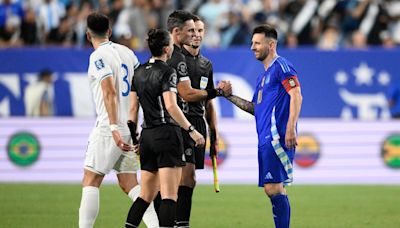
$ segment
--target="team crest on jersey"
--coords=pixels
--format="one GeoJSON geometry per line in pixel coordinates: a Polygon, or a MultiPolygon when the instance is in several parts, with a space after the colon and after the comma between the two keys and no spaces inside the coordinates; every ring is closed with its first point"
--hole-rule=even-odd
{"type": "Polygon", "coordinates": [[[208,78],[204,76],[202,76],[200,82],[200,89],[204,90],[207,86],[208,82],[208,78]]]}
{"type": "Polygon", "coordinates": [[[102,59],[100,59],[94,62],[97,69],[98,70],[100,70],[105,67],[105,66],[102,59]]]}
{"type": "Polygon", "coordinates": [[[187,66],[185,62],[180,62],[177,67],[178,73],[181,75],[187,75],[187,66]]]}

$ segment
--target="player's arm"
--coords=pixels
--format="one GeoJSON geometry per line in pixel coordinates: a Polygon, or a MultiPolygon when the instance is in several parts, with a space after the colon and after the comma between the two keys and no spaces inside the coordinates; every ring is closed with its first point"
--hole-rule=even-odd
{"type": "MultiPolygon", "coordinates": [[[[180,127],[188,131],[192,125],[190,123],[186,118],[181,110],[177,104],[177,90],[176,86],[177,80],[177,75],[175,69],[170,68],[163,77],[162,86],[162,93],[165,106],[168,112],[173,119],[178,123],[180,127]]],[[[196,130],[193,130],[188,133],[198,146],[204,145],[205,141],[204,137],[196,130]]]]}
{"type": "Polygon", "coordinates": [[[254,103],[246,100],[235,95],[230,95],[232,96],[227,97],[228,100],[236,106],[245,111],[253,115],[254,115],[254,103]]]}
{"type": "Polygon", "coordinates": [[[206,110],[205,115],[207,123],[209,127],[210,145],[210,156],[217,155],[218,155],[218,136],[217,121],[217,117],[215,107],[213,100],[208,100],[206,104],[206,110]]]}
{"type": "Polygon", "coordinates": [[[210,91],[204,90],[193,89],[190,83],[190,80],[183,80],[185,81],[180,81],[177,86],[178,92],[179,94],[185,101],[190,102],[196,102],[208,99],[208,97],[210,97],[209,99],[215,98],[216,94],[217,96],[217,91],[211,90],[210,91]]]}
{"type": "Polygon", "coordinates": [[[297,145],[296,134],[296,124],[299,117],[299,115],[301,108],[302,102],[302,98],[300,86],[297,80],[297,78],[293,79],[293,78],[288,81],[287,80],[288,85],[287,86],[283,85],[287,88],[288,86],[292,87],[288,90],[289,89],[286,89],[290,97],[290,106],[288,122],[286,128],[285,144],[287,148],[293,148],[297,145]],[[291,82],[289,81],[292,80],[291,82]]]}
{"type": "Polygon", "coordinates": [[[103,98],[105,107],[108,114],[110,127],[112,132],[112,135],[117,146],[124,151],[128,151],[131,149],[130,145],[124,142],[123,141],[121,136],[118,130],[117,110],[117,106],[116,102],[117,98],[117,94],[114,86],[113,79],[112,75],[111,75],[101,80],[101,87],[103,94],[103,98]]]}
{"type": "Polygon", "coordinates": [[[128,123],[127,124],[131,134],[132,140],[132,142],[134,145],[138,143],[137,136],[138,135],[137,130],[138,116],[139,106],[139,102],[138,97],[136,91],[131,91],[130,94],[130,99],[131,103],[129,113],[128,123]]]}

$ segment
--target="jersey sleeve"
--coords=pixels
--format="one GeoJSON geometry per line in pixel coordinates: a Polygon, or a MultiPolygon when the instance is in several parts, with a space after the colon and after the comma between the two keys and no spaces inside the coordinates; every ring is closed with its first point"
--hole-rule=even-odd
{"type": "Polygon", "coordinates": [[[139,74],[141,68],[138,67],[134,70],[134,74],[132,78],[131,87],[131,91],[133,92],[137,92],[136,83],[134,83],[135,79],[135,76],[139,74]]]}
{"type": "Polygon", "coordinates": [[[97,52],[93,52],[91,56],[90,57],[90,64],[94,70],[92,72],[93,75],[100,83],[103,79],[113,76],[113,73],[109,64],[108,61],[97,52]]]}
{"type": "Polygon", "coordinates": [[[140,65],[140,62],[135,54],[132,52],[133,53],[132,60],[134,69],[133,70],[137,69],[140,65]]]}
{"type": "Polygon", "coordinates": [[[181,82],[182,81],[186,81],[190,80],[187,67],[186,60],[185,56],[182,54],[178,54],[174,56],[174,60],[171,65],[176,71],[178,79],[177,83],[181,82]]]}
{"type": "Polygon", "coordinates": [[[171,91],[177,93],[177,87],[176,89],[178,77],[175,69],[171,68],[169,68],[165,73],[162,80],[162,92],[166,92],[171,91]]]}
{"type": "Polygon", "coordinates": [[[278,63],[278,69],[277,67],[278,75],[278,79],[281,83],[287,92],[289,92],[292,88],[299,87],[300,87],[300,85],[297,74],[296,70],[294,68],[291,63],[284,59],[279,58],[277,61],[278,63]]]}

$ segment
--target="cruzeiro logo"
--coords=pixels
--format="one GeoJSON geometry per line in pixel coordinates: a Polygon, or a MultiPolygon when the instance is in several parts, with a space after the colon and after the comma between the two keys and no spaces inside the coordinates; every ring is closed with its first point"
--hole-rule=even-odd
{"type": "Polygon", "coordinates": [[[384,161],[387,166],[393,168],[400,168],[400,134],[394,134],[396,135],[392,135],[385,139],[383,143],[381,154],[384,161]]]}
{"type": "Polygon", "coordinates": [[[386,119],[390,119],[390,114],[384,92],[383,92],[389,84],[391,80],[391,78],[388,72],[384,70],[379,71],[368,66],[367,62],[362,62],[349,72],[342,70],[337,71],[334,78],[336,83],[339,87],[339,95],[345,104],[342,109],[341,114],[342,119],[355,119],[357,118],[365,120],[386,119]]]}
{"type": "Polygon", "coordinates": [[[26,132],[18,132],[10,137],[7,148],[9,159],[15,164],[19,166],[29,166],[36,162],[39,156],[40,152],[40,145],[37,137],[30,133],[26,132]]]}

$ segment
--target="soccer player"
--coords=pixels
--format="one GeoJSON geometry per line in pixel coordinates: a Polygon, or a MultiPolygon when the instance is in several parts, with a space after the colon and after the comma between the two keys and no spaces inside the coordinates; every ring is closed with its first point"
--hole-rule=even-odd
{"type": "MultiPolygon", "coordinates": [[[[177,227],[190,227],[190,221],[191,207],[192,201],[192,196],[196,183],[195,169],[203,169],[204,165],[205,147],[199,148],[194,146],[187,134],[183,134],[184,138],[184,151],[187,162],[182,174],[179,191],[179,196],[177,206],[177,227]]],[[[200,53],[200,48],[205,32],[204,22],[198,16],[194,16],[195,30],[195,36],[192,41],[191,45],[184,45],[182,52],[185,56],[190,82],[193,88],[202,90],[209,89],[214,89],[212,63],[200,53]]],[[[209,129],[211,142],[210,143],[210,155],[217,152],[217,127],[215,107],[212,100],[204,100],[196,102],[188,102],[186,117],[206,139],[206,125],[204,119],[205,113],[209,129]]]]}
{"type": "Polygon", "coordinates": [[[265,70],[257,79],[257,84],[253,98],[251,102],[234,95],[227,97],[231,102],[243,110],[255,116],[258,136],[259,186],[264,188],[265,192],[271,200],[274,220],[276,228],[285,228],[289,227],[290,221],[290,204],[284,186],[292,182],[293,162],[295,148],[297,144],[296,135],[296,127],[302,102],[302,98],[297,73],[291,63],[286,59],[277,55],[276,49],[277,43],[277,31],[268,25],[260,25],[253,30],[251,50],[254,52],[256,59],[263,63],[265,70]]]}
{"type": "Polygon", "coordinates": [[[187,131],[193,141],[199,146],[204,145],[204,137],[197,131],[193,127],[186,118],[177,104],[177,88],[176,90],[177,76],[176,71],[166,63],[167,59],[171,57],[172,52],[174,48],[171,36],[168,31],[159,29],[151,29],[148,34],[148,45],[153,57],[148,62],[142,65],[136,70],[132,85],[131,97],[133,104],[131,120],[137,120],[137,115],[138,99],[143,109],[144,117],[143,129],[141,133],[140,150],[141,173],[142,189],[139,197],[133,204],[129,212],[126,222],[125,227],[129,228],[138,227],[144,212],[156,196],[160,188],[162,199],[159,210],[159,223],[160,227],[173,227],[175,224],[176,206],[178,187],[181,176],[182,168],[185,164],[183,157],[183,144],[181,128],[187,131]]]}
{"type": "MultiPolygon", "coordinates": [[[[79,212],[79,228],[88,228],[93,227],[99,210],[99,188],[105,175],[109,173],[112,168],[116,171],[120,187],[134,202],[140,191],[136,176],[136,172],[139,168],[138,159],[129,142],[131,137],[127,124],[130,101],[129,97],[130,89],[130,82],[133,76],[134,70],[139,64],[138,60],[132,51],[126,47],[109,41],[111,30],[109,26],[109,19],[104,15],[97,13],[91,13],[87,19],[87,38],[92,44],[95,50],[91,55],[88,71],[88,76],[89,82],[93,95],[96,107],[97,118],[95,126],[90,135],[84,163],[84,171],[82,197],[79,212]]],[[[158,227],[158,220],[154,208],[150,208],[145,222],[148,227],[158,227]]]]}

